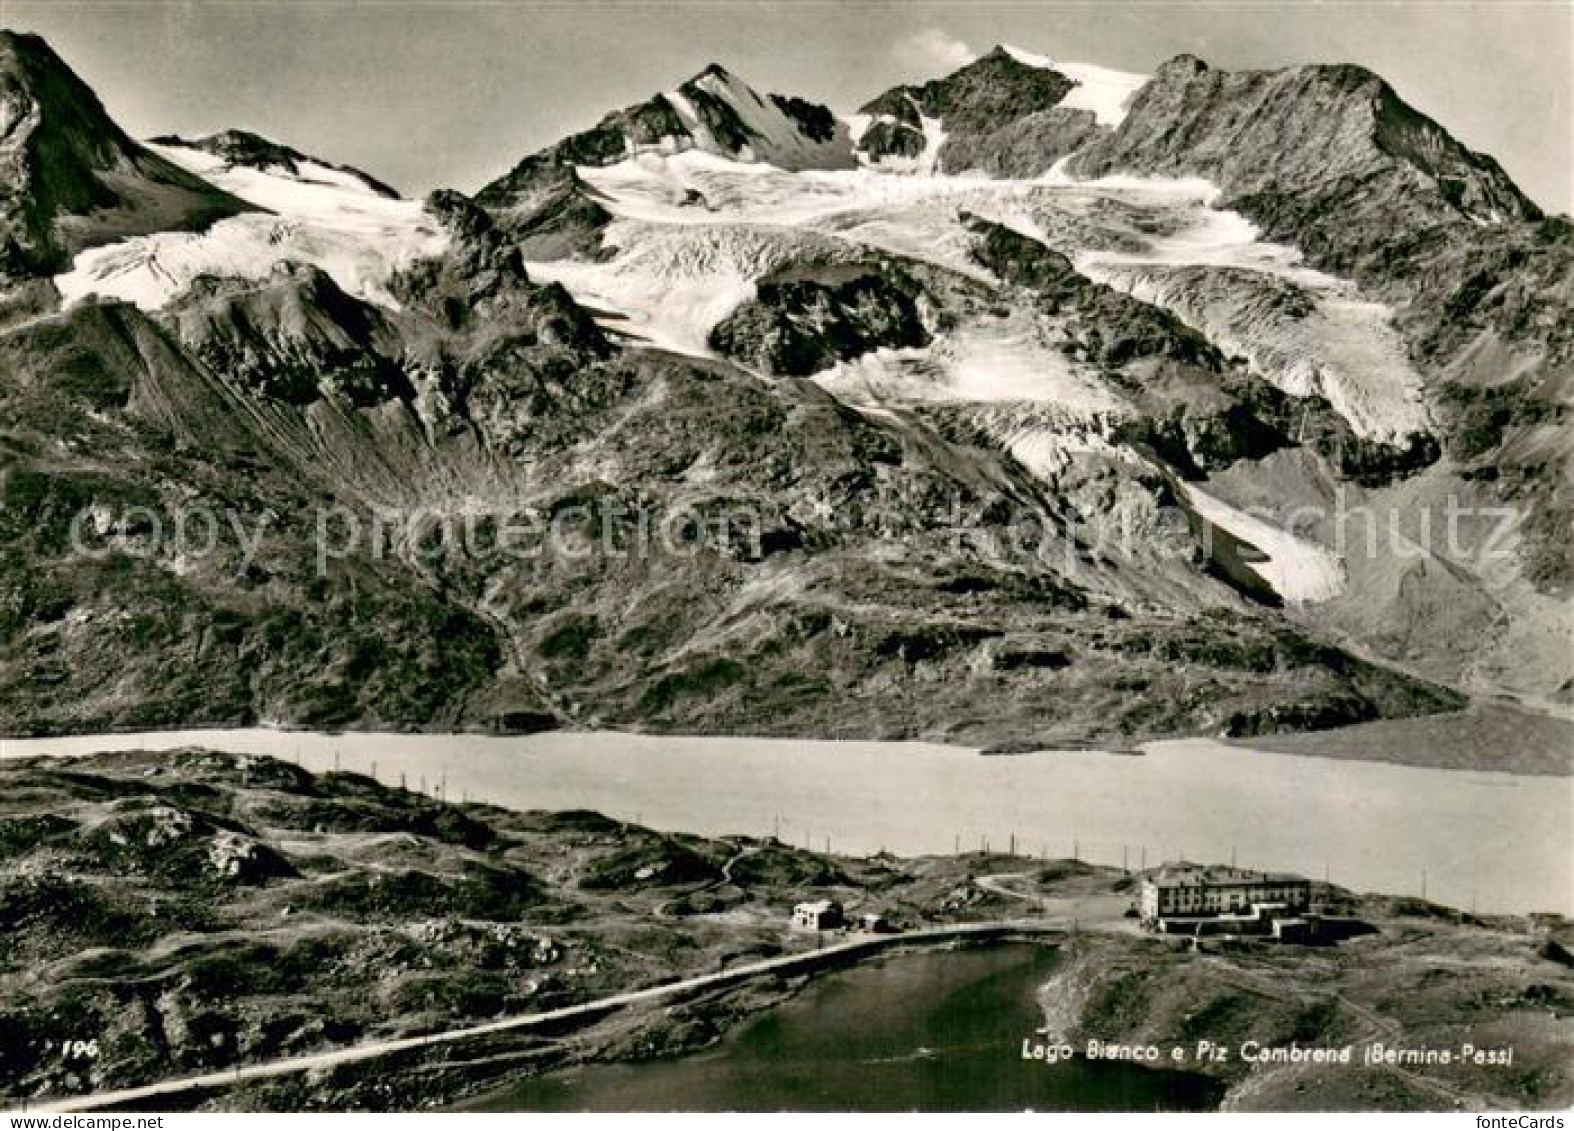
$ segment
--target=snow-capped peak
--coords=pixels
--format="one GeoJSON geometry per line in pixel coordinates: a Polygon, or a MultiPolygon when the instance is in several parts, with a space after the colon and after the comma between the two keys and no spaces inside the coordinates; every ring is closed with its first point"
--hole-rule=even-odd
{"type": "Polygon", "coordinates": [[[718,64],[712,64],[681,86],[663,95],[698,148],[744,161],[768,163],[789,170],[847,168],[853,166],[852,145],[845,123],[836,119],[826,108],[799,98],[770,94],[762,96],[747,83],[718,64]]]}
{"type": "MultiPolygon", "coordinates": [[[[243,130],[229,130],[192,140],[169,134],[149,140],[147,147],[212,183],[236,192],[243,186],[265,191],[285,183],[339,193],[347,192],[397,200],[398,192],[370,175],[350,167],[321,160],[261,136],[243,130]]],[[[267,201],[245,197],[255,204],[271,208],[267,201]]]]}
{"type": "Polygon", "coordinates": [[[1118,127],[1124,119],[1131,100],[1137,91],[1149,81],[1150,76],[1116,70],[1095,65],[1070,62],[1061,62],[1002,43],[1001,49],[1022,64],[1056,71],[1077,84],[1059,104],[1065,108],[1091,110],[1100,126],[1118,127]]]}

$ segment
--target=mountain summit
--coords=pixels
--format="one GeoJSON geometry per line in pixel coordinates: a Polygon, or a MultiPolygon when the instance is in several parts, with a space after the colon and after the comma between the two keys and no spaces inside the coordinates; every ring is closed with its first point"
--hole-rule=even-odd
{"type": "Polygon", "coordinates": [[[96,96],[40,37],[0,30],[0,276],[18,277],[58,268],[79,250],[129,236],[157,231],[201,229],[217,219],[246,210],[246,204],[153,153],[131,139],[111,120],[96,96]]]}
{"type": "Polygon", "coordinates": [[[201,152],[220,159],[227,169],[242,167],[262,172],[275,172],[304,181],[325,180],[342,185],[345,177],[351,178],[375,194],[388,199],[400,199],[397,190],[361,170],[320,159],[249,131],[230,129],[191,140],[172,134],[149,139],[149,145],[201,152]]]}
{"type": "Polygon", "coordinates": [[[1308,223],[1326,225],[1330,239],[1384,243],[1405,230],[1460,219],[1480,225],[1539,220],[1541,213],[1493,159],[1466,148],[1435,122],[1406,104],[1378,74],[1354,65],[1315,65],[1271,71],[1220,71],[1189,55],[1168,61],[1135,96],[1121,129],[1096,141],[1071,161],[1071,172],[1091,176],[1133,172],[1156,176],[1203,176],[1221,188],[1227,200],[1252,200],[1270,232],[1294,242],[1308,223]]]}
{"type": "Polygon", "coordinates": [[[853,168],[856,162],[847,125],[823,105],[794,96],[761,93],[719,64],[713,63],[678,86],[635,105],[607,114],[594,126],[526,157],[507,173],[480,189],[476,201],[496,213],[521,244],[536,254],[586,250],[596,244],[596,233],[611,219],[595,193],[588,191],[577,170],[607,166],[640,154],[669,154],[697,151],[751,164],[763,163],[789,170],[853,168]]]}
{"type": "MultiPolygon", "coordinates": [[[[695,149],[740,161],[769,163],[785,169],[848,168],[854,164],[846,128],[825,106],[797,97],[774,94],[763,95],[722,66],[714,63],[675,88],[607,115],[591,129],[572,135],[526,159],[523,165],[533,167],[548,163],[603,166],[643,152],[672,153],[695,149]]],[[[501,192],[509,177],[482,189],[482,199],[501,192]]]]}

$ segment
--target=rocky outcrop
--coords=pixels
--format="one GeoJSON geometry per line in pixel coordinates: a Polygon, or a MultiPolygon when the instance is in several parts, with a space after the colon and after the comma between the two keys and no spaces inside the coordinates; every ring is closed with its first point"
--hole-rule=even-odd
{"type": "Polygon", "coordinates": [[[976,168],[1000,176],[1037,175],[1086,141],[1095,128],[1091,112],[1055,109],[1076,84],[1058,71],[1023,63],[1001,46],[993,51],[948,76],[919,85],[904,85],[888,90],[859,109],[871,119],[858,143],[860,151],[873,162],[891,156],[912,158],[924,151],[926,139],[925,119],[933,120],[942,139],[937,155],[938,169],[949,174],[976,168]]]}
{"type": "Polygon", "coordinates": [[[114,124],[96,97],[40,37],[0,30],[0,283],[56,271],[77,251],[122,237],[156,231],[201,229],[220,218],[249,209],[247,205],[140,146],[114,124]]]}
{"type": "Polygon", "coordinates": [[[284,264],[260,284],[237,280],[202,278],[168,308],[167,315],[184,345],[212,370],[260,395],[297,405],[309,404],[321,396],[339,396],[355,407],[371,407],[393,398],[413,399],[414,391],[395,361],[400,348],[396,334],[379,310],[344,293],[326,274],[314,268],[284,264]]]}
{"type": "Polygon", "coordinates": [[[710,342],[719,352],[764,372],[800,378],[878,348],[923,347],[931,340],[919,307],[922,295],[913,279],[891,266],[850,264],[829,268],[782,272],[757,284],[755,297],[742,305],[713,329],[710,342]]]}
{"type": "Polygon", "coordinates": [[[601,247],[601,235],[613,217],[584,182],[572,164],[559,164],[551,160],[533,160],[522,163],[504,178],[485,187],[476,198],[506,229],[527,259],[549,260],[597,253],[601,247]]]}
{"type": "Polygon", "coordinates": [[[1103,132],[1092,112],[1087,110],[1056,107],[1025,115],[1000,128],[986,132],[971,132],[948,136],[940,154],[943,168],[960,172],[977,171],[993,177],[1028,179],[1043,175],[1062,159],[1080,150],[1103,132]]]}

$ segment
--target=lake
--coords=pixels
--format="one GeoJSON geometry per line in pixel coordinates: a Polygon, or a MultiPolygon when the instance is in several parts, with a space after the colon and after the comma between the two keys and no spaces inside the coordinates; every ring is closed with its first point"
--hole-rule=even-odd
{"type": "Polygon", "coordinates": [[[1419,895],[1483,912],[1574,911],[1574,779],[1418,767],[1255,751],[1199,738],[1153,744],[1142,757],[1079,750],[990,757],[962,748],[920,743],[635,735],[615,732],[560,732],[515,736],[295,732],[256,728],[0,741],[0,757],[197,746],[281,756],[315,770],[339,767],[448,796],[524,809],[587,808],[659,828],[711,835],[776,835],[795,844],[855,855],[885,850],[904,855],[1016,847],[1020,853],[1137,866],[1181,857],[1300,872],[1360,890],[1419,895]]]}
{"type": "Polygon", "coordinates": [[[677,1058],[640,1063],[594,1064],[514,1083],[464,1106],[472,1111],[819,1111],[1212,1110],[1223,1092],[1219,1084],[1195,1074],[1153,1071],[1118,1062],[1066,1061],[1053,1065],[1021,1059],[1021,1044],[1043,1023],[1035,992],[1050,977],[1057,956],[1051,948],[1029,944],[1005,944],[970,950],[917,952],[815,977],[796,997],[739,1025],[711,1048],[677,1058]]]}

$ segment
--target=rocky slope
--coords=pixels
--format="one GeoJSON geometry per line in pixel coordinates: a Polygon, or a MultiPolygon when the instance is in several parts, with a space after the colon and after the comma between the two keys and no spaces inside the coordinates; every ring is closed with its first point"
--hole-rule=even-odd
{"type": "MultiPolygon", "coordinates": [[[[1045,988],[1042,996],[1053,1035],[1081,1048],[1087,1040],[1185,1049],[1188,1064],[1227,1083],[1223,1111],[1491,1110],[1501,1106],[1551,1110],[1565,1106],[1574,1090],[1568,1071],[1567,1003],[1574,988],[1568,961],[1569,924],[1553,918],[1527,930],[1525,923],[1483,920],[1419,900],[1364,897],[1357,913],[1381,926],[1377,933],[1318,950],[1205,943],[1195,952],[1158,939],[1092,935],[1045,988]],[[1365,1063],[1372,1047],[1447,1051],[1447,1064],[1365,1063]],[[1349,1049],[1349,1063],[1274,1061],[1266,1049],[1349,1049]],[[1460,1055],[1466,1043],[1476,1050],[1514,1048],[1512,1065],[1460,1055]],[[1216,1060],[1198,1054],[1199,1041],[1225,1053],[1216,1060]]],[[[1355,900],[1332,913],[1355,911],[1355,900]]]]}
{"type": "MultiPolygon", "coordinates": [[[[719,959],[773,955],[814,941],[782,932],[783,911],[807,885],[857,886],[867,876],[881,911],[911,921],[946,889],[944,869],[899,876],[881,862],[838,864],[783,845],[755,843],[753,865],[724,886],[722,868],[743,845],[661,833],[589,813],[518,813],[448,802],[355,774],[310,774],[281,761],[187,750],[168,755],[98,756],[64,764],[12,760],[0,767],[6,801],[0,804],[0,921],[15,941],[0,961],[0,1092],[9,1102],[77,1094],[486,1020],[499,1014],[552,1008],[715,968],[719,959]],[[735,912],[732,924],[698,916],[683,900],[735,912]]],[[[344,1106],[416,1107],[421,1073],[404,1082],[384,1064],[380,1096],[344,1106]]],[[[462,1091],[468,1081],[461,1071],[443,1086],[462,1091]]]]}

